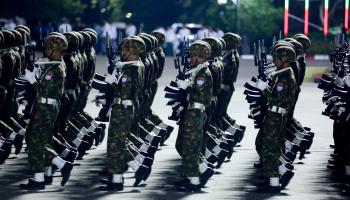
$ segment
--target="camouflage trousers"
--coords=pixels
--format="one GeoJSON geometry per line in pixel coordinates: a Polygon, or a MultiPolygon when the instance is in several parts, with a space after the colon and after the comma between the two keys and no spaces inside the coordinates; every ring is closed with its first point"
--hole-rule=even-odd
{"type": "Polygon", "coordinates": [[[56,154],[51,148],[52,144],[53,137],[54,125],[56,118],[58,109],[56,106],[45,104],[36,104],[35,113],[28,126],[26,134],[27,138],[29,168],[35,173],[44,172],[46,166],[51,166],[51,161],[56,154]]]}
{"type": "Polygon", "coordinates": [[[194,177],[199,176],[199,158],[202,146],[203,136],[203,129],[206,117],[206,113],[201,111],[197,109],[186,109],[183,121],[180,125],[178,134],[176,142],[176,149],[182,158],[182,176],[189,177],[194,177]]]}
{"type": "Polygon", "coordinates": [[[116,104],[118,105],[113,105],[108,132],[107,147],[107,166],[110,173],[115,174],[121,174],[125,172],[125,167],[128,161],[130,161],[133,159],[126,145],[127,140],[131,126],[134,116],[134,106],[127,106],[116,104]]]}
{"type": "Polygon", "coordinates": [[[268,111],[262,125],[262,127],[259,131],[255,141],[256,149],[258,153],[263,164],[263,171],[266,177],[279,177],[279,172],[278,168],[279,166],[279,159],[281,155],[282,151],[284,151],[284,144],[286,121],[286,116],[283,116],[280,114],[268,111]]]}

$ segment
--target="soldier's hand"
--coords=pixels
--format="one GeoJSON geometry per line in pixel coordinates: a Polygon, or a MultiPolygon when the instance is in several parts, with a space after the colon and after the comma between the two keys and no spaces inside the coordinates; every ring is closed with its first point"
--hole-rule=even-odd
{"type": "Polygon", "coordinates": [[[38,81],[37,80],[36,74],[34,69],[32,72],[26,69],[25,71],[25,75],[24,75],[23,79],[28,81],[30,84],[33,84],[38,81]]]}
{"type": "Polygon", "coordinates": [[[117,82],[117,79],[115,75],[113,75],[107,74],[105,78],[105,82],[109,84],[112,84],[117,82]]]}
{"type": "Polygon", "coordinates": [[[188,79],[182,80],[179,79],[176,81],[178,88],[183,89],[185,90],[191,83],[188,79]]]}
{"type": "Polygon", "coordinates": [[[262,91],[264,91],[268,86],[268,82],[266,81],[262,81],[264,80],[259,79],[256,84],[256,87],[260,89],[262,91]]]}

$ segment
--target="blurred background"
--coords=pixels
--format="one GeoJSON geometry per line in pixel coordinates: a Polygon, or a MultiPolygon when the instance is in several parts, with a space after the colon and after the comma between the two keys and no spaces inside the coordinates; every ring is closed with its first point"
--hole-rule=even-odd
{"type": "Polygon", "coordinates": [[[280,32],[286,36],[299,32],[306,33],[311,39],[313,43],[310,54],[327,54],[330,48],[329,41],[334,40],[334,36],[347,31],[348,27],[348,0],[222,0],[99,0],[1,0],[0,5],[0,29],[12,29],[18,24],[25,24],[32,29],[34,40],[39,40],[40,34],[44,36],[48,33],[54,31],[64,32],[74,30],[78,31],[86,27],[92,27],[100,34],[100,40],[96,47],[97,53],[104,53],[104,41],[107,32],[114,40],[119,29],[126,37],[142,31],[148,32],[157,29],[166,33],[167,39],[165,50],[168,55],[172,55],[172,48],[178,49],[181,39],[186,35],[193,39],[208,36],[221,37],[224,32],[231,31],[240,34],[244,40],[243,45],[239,51],[243,54],[252,54],[252,43],[264,37],[268,46],[272,41],[273,35],[279,36],[280,32]]]}

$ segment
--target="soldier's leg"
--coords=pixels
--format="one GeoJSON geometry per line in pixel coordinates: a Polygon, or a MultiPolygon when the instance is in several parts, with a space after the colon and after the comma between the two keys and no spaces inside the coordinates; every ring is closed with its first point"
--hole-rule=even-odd
{"type": "Polygon", "coordinates": [[[185,123],[184,124],[184,129],[182,147],[182,175],[190,180],[190,184],[192,184],[193,190],[199,189],[200,185],[199,174],[200,176],[199,167],[199,162],[200,152],[202,147],[203,133],[203,129],[205,121],[205,113],[200,110],[192,109],[186,111],[184,119],[185,123]]]}

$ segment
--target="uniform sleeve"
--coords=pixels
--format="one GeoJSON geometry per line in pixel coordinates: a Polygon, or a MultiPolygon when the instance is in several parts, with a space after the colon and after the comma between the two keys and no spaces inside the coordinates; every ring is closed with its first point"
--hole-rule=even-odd
{"type": "Polygon", "coordinates": [[[137,72],[134,71],[135,67],[133,66],[127,66],[123,68],[123,72],[121,76],[119,81],[121,92],[122,99],[126,100],[135,100],[135,97],[137,93],[138,88],[137,87],[138,77],[137,72]]]}
{"type": "Polygon", "coordinates": [[[270,90],[266,89],[264,92],[264,94],[270,106],[276,106],[284,108],[288,110],[292,107],[294,103],[295,93],[295,82],[293,79],[289,78],[281,79],[282,78],[277,78],[274,83],[270,90]]]}

